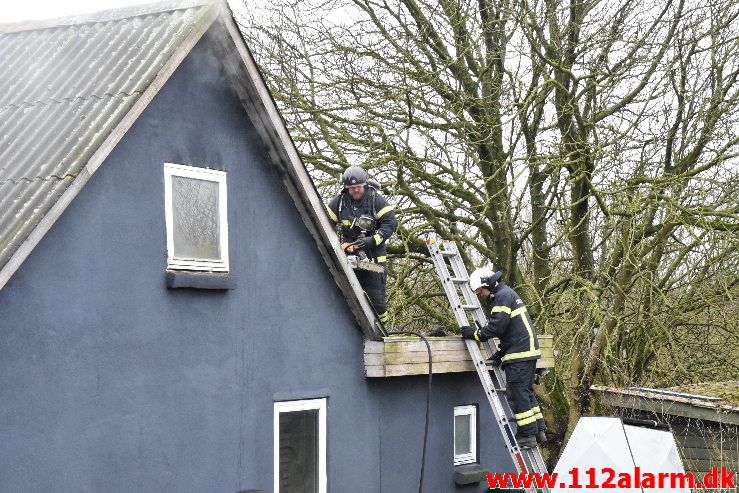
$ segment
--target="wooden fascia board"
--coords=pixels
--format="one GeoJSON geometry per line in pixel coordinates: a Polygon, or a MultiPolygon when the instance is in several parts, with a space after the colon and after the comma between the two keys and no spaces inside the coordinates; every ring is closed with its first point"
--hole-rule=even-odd
{"type": "MultiPolygon", "coordinates": [[[[475,368],[464,340],[460,336],[428,337],[429,348],[421,338],[413,336],[390,336],[381,341],[365,341],[364,348],[365,377],[394,377],[424,374],[428,374],[428,349],[431,349],[433,359],[432,364],[434,373],[475,372],[475,368]]],[[[553,349],[551,345],[552,337],[544,335],[540,339],[547,342],[547,347],[542,346],[543,357],[536,360],[536,368],[550,368],[554,366],[553,349]]],[[[479,343],[481,350],[486,345],[479,343]]]]}
{"type": "Polygon", "coordinates": [[[367,299],[359,294],[363,291],[340,246],[338,238],[330,222],[323,203],[284,124],[275,102],[227,6],[222,4],[221,17],[230,39],[223,41],[224,58],[230,66],[235,88],[245,110],[254,124],[267,149],[270,158],[277,168],[304,222],[317,244],[322,256],[351,309],[366,338],[376,340],[382,337],[378,321],[367,299]],[[236,48],[235,57],[232,48],[236,48]]]}
{"type": "Polygon", "coordinates": [[[68,187],[61,195],[7,262],[0,271],[0,291],[5,285],[51,228],[120,141],[158,93],[174,72],[207,30],[215,19],[219,11],[215,6],[209,4],[207,13],[193,27],[191,31],[160,70],[154,79],[118,124],[90,158],[68,187]]]}

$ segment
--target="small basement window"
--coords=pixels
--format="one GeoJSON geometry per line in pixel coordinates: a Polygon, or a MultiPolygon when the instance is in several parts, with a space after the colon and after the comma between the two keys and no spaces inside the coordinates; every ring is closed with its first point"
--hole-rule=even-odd
{"type": "Polygon", "coordinates": [[[477,405],[466,405],[464,406],[456,406],[454,409],[454,465],[468,464],[477,462],[477,405]]]}
{"type": "Polygon", "coordinates": [[[318,399],[278,402],[274,403],[274,441],[275,445],[274,456],[274,493],[300,492],[305,493],[327,493],[326,454],[326,398],[318,399]]]}
{"type": "Polygon", "coordinates": [[[164,166],[165,188],[165,205],[167,236],[168,269],[229,272],[228,245],[226,172],[165,162],[164,166]]]}

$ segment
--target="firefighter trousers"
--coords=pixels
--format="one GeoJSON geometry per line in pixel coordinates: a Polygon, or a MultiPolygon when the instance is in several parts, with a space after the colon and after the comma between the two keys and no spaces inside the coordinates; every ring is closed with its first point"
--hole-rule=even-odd
{"type": "Polygon", "coordinates": [[[388,318],[387,309],[386,293],[387,275],[387,269],[384,263],[381,263],[385,271],[381,273],[363,270],[356,270],[355,272],[360,284],[369,298],[377,314],[380,321],[385,324],[388,318]]]}
{"type": "Polygon", "coordinates": [[[503,367],[506,378],[506,395],[514,416],[514,420],[519,428],[517,434],[523,436],[534,435],[539,431],[547,430],[533,387],[536,369],[536,360],[528,360],[526,361],[510,361],[505,363],[503,367]]]}

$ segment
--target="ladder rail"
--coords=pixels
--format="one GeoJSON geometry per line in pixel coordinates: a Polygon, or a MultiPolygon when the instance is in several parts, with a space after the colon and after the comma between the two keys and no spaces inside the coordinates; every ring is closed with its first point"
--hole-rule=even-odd
{"type": "MultiPolygon", "coordinates": [[[[436,270],[458,325],[469,325],[468,313],[472,315],[474,321],[483,326],[488,322],[481,306],[469,283],[469,276],[456,244],[450,241],[442,241],[444,249],[440,248],[439,244],[433,240],[427,240],[426,243],[436,270]],[[447,259],[452,269],[452,274],[446,264],[447,259]],[[462,292],[463,300],[459,296],[458,289],[462,292]]],[[[493,366],[492,370],[494,377],[490,374],[479,346],[475,340],[464,340],[494,415],[497,424],[505,440],[506,447],[510,454],[518,473],[536,472],[542,473],[547,471],[538,447],[522,450],[517,443],[505,408],[497,392],[503,391],[504,374],[501,368],[493,366]]],[[[498,349],[496,344],[492,339],[485,342],[487,354],[491,355],[498,349]]],[[[525,490],[533,493],[537,491],[536,486],[525,490]]],[[[549,488],[545,487],[541,491],[548,492],[549,488]]]]}
{"type": "MultiPolygon", "coordinates": [[[[455,242],[444,241],[445,251],[449,252],[448,257],[455,276],[470,279],[465,266],[455,242]]],[[[534,464],[539,471],[547,471],[538,447],[523,450],[530,456],[531,463],[534,464]]],[[[467,303],[479,303],[476,296],[468,282],[459,286],[467,303]]],[[[481,307],[473,313],[473,317],[481,326],[487,324],[487,319],[481,307]]],[[[491,355],[497,350],[497,341],[489,340],[486,343],[488,354],[491,355]]],[[[493,371],[498,381],[505,382],[504,373],[499,367],[493,367],[493,371]]]]}
{"type": "MultiPolygon", "coordinates": [[[[452,242],[445,242],[446,246],[445,250],[455,253],[449,257],[450,263],[456,278],[464,277],[468,280],[465,284],[460,284],[459,287],[463,294],[466,302],[469,304],[475,303],[480,305],[476,295],[469,284],[469,276],[467,273],[466,268],[457,247],[456,243],[452,242]]],[[[480,309],[473,312],[474,321],[483,326],[487,324],[487,319],[481,306],[480,309]]],[[[486,347],[489,357],[497,351],[497,340],[491,339],[484,343],[486,347]]],[[[500,378],[501,375],[496,375],[501,383],[504,379],[500,378]]]]}

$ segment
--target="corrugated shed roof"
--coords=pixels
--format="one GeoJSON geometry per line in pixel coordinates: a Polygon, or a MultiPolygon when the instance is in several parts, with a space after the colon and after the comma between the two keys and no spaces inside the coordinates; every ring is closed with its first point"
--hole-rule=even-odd
{"type": "Polygon", "coordinates": [[[697,388],[690,388],[694,392],[686,393],[687,387],[675,388],[669,390],[633,387],[624,389],[593,385],[591,390],[599,393],[602,402],[609,405],[673,415],[702,419],[735,425],[739,425],[739,407],[734,402],[715,395],[705,395],[704,391],[697,388]]]}
{"type": "Polygon", "coordinates": [[[0,268],[3,267],[149,85],[186,36],[204,19],[211,5],[203,1],[118,10],[74,18],[0,26],[0,268]]]}
{"type": "Polygon", "coordinates": [[[730,380],[718,382],[708,382],[692,384],[687,384],[675,387],[669,389],[677,392],[702,395],[711,398],[720,400],[724,404],[736,407],[739,411],[739,380],[730,380]]]}

